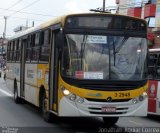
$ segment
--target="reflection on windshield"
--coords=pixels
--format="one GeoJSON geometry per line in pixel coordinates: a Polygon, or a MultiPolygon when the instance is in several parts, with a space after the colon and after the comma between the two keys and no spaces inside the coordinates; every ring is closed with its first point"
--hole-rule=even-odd
{"type": "Polygon", "coordinates": [[[146,39],[143,38],[118,36],[111,36],[89,35],[83,35],[70,34],[66,35],[66,41],[63,52],[63,68],[62,66],[63,75],[67,76],[71,78],[82,79],[91,79],[108,80],[106,79],[115,80],[136,80],[144,78],[143,76],[144,72],[144,68],[146,67],[144,63],[146,59],[146,55],[147,49],[146,39]]]}

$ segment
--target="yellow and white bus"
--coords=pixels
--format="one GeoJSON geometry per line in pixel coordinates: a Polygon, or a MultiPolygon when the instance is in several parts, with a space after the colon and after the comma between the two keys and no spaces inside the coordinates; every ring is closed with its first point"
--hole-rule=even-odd
{"type": "Polygon", "coordinates": [[[120,116],[146,116],[148,100],[146,91],[147,87],[146,73],[147,69],[146,61],[147,53],[147,41],[146,37],[147,31],[147,26],[144,20],[132,17],[113,14],[101,13],[86,13],[82,14],[70,14],[52,20],[37,27],[18,33],[9,40],[7,51],[7,65],[6,82],[9,88],[13,90],[15,103],[19,103],[21,100],[25,100],[33,104],[41,109],[44,119],[48,122],[51,118],[51,114],[53,114],[61,117],[65,116],[70,117],[103,117],[104,122],[110,125],[115,124],[120,116]]]}

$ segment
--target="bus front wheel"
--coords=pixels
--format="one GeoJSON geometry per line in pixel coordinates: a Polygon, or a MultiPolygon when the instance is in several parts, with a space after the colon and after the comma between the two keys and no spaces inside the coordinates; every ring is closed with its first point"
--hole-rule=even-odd
{"type": "Polygon", "coordinates": [[[51,113],[47,111],[47,103],[45,99],[46,99],[46,97],[44,93],[42,96],[42,102],[41,109],[42,115],[45,121],[47,122],[51,122],[52,118],[51,117],[51,113]]]}
{"type": "Polygon", "coordinates": [[[103,117],[104,124],[109,127],[115,125],[116,122],[117,124],[117,122],[119,118],[120,117],[103,117]]]}

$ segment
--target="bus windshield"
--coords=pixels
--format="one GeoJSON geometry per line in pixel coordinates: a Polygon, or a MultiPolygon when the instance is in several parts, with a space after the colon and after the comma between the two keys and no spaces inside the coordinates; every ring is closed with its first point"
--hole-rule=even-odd
{"type": "Polygon", "coordinates": [[[87,80],[97,79],[98,80],[141,80],[145,78],[144,76],[144,72],[146,68],[147,67],[145,63],[147,52],[147,42],[145,38],[137,37],[114,36],[100,35],[93,35],[73,34],[67,34],[65,43],[63,51],[63,55],[62,72],[64,76],[71,78],[87,80]]]}

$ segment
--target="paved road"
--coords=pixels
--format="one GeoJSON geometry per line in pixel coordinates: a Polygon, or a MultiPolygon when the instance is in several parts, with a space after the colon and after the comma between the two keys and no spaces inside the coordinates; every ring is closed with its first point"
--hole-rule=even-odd
{"type": "Polygon", "coordinates": [[[0,128],[1,126],[0,133],[7,133],[19,133],[70,133],[80,133],[91,132],[89,133],[97,132],[101,133],[112,132],[137,132],[142,131],[146,133],[152,133],[153,130],[158,133],[160,132],[160,117],[142,117],[144,118],[138,117],[124,117],[120,118],[118,122],[115,126],[108,129],[103,124],[103,122],[101,118],[63,118],[57,119],[51,123],[50,124],[45,122],[42,118],[37,108],[27,103],[25,104],[15,104],[13,100],[13,96],[7,88],[5,83],[3,79],[1,77],[0,79],[0,128]]]}

